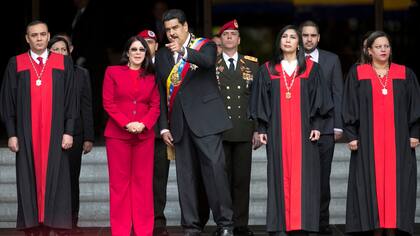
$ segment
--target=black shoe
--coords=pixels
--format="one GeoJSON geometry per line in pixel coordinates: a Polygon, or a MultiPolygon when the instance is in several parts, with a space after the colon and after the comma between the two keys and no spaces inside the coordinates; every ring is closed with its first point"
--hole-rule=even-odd
{"type": "Polygon", "coordinates": [[[320,226],[319,229],[319,233],[322,234],[332,234],[333,232],[333,231],[330,225],[326,225],[328,226],[320,226]]]}
{"type": "Polygon", "coordinates": [[[233,232],[235,236],[252,236],[255,234],[247,227],[236,227],[233,232]]]}
{"type": "Polygon", "coordinates": [[[169,236],[169,232],[167,231],[166,227],[157,227],[159,228],[155,228],[153,232],[153,236],[169,236]]]}
{"type": "Polygon", "coordinates": [[[184,236],[201,236],[201,233],[199,232],[186,232],[185,231],[184,236]]]}
{"type": "Polygon", "coordinates": [[[220,230],[219,228],[217,235],[220,236],[232,236],[234,235],[232,230],[228,228],[221,228],[220,230]]]}

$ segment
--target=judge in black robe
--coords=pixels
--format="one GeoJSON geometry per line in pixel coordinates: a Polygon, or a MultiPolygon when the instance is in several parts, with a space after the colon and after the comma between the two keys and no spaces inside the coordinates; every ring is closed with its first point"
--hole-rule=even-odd
{"type": "Polygon", "coordinates": [[[258,132],[266,137],[268,165],[267,164],[268,186],[267,213],[267,230],[272,235],[278,235],[298,233],[313,231],[318,231],[319,227],[320,175],[320,165],[316,140],[319,139],[322,115],[327,115],[332,108],[332,102],[325,87],[322,83],[320,68],[318,64],[310,60],[305,60],[303,50],[298,50],[294,45],[297,62],[294,80],[292,75],[285,73],[286,57],[285,51],[291,48],[283,49],[283,37],[291,37],[298,38],[298,47],[303,48],[300,32],[293,26],[287,26],[280,31],[275,44],[277,54],[274,60],[261,66],[257,77],[253,84],[251,103],[251,117],[258,121],[258,132]],[[290,86],[290,90],[286,89],[290,86]]]}
{"type": "Polygon", "coordinates": [[[382,32],[374,32],[367,38],[367,48],[370,55],[368,64],[361,64],[353,66],[349,71],[345,84],[343,99],[343,116],[345,124],[345,133],[350,141],[349,146],[352,151],[351,155],[348,186],[346,221],[346,231],[350,233],[375,230],[379,235],[383,228],[395,234],[395,229],[413,234],[416,203],[416,188],[417,172],[415,152],[414,148],[418,143],[420,129],[419,125],[420,111],[420,88],[415,75],[410,69],[402,65],[391,63],[390,57],[390,48],[388,36],[382,32]],[[381,77],[379,66],[381,62],[385,65],[384,69],[387,73],[381,77]]]}
{"type": "Polygon", "coordinates": [[[27,40],[30,45],[31,50],[10,59],[4,74],[0,95],[0,114],[6,128],[9,139],[18,138],[18,149],[13,149],[16,153],[16,168],[18,205],[17,214],[17,229],[25,229],[34,228],[41,225],[50,228],[67,229],[71,228],[71,202],[69,165],[67,155],[72,143],[72,137],[78,102],[74,92],[73,65],[69,57],[53,53],[48,54],[46,50],[49,34],[46,24],[37,21],[30,24],[27,29],[27,40]],[[45,55],[45,66],[33,59],[37,55],[45,55]],[[42,83],[37,82],[40,78],[42,83]]]}

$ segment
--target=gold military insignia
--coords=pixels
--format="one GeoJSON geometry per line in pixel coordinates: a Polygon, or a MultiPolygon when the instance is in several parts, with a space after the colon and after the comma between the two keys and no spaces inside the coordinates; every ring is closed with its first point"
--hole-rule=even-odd
{"type": "Polygon", "coordinates": [[[246,55],[245,57],[244,55],[244,59],[255,62],[258,62],[258,58],[246,55]]]}

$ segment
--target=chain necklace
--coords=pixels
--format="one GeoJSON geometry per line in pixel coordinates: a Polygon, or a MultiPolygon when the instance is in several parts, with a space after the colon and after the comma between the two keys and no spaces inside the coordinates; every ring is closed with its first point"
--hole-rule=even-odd
{"type": "Polygon", "coordinates": [[[377,69],[380,69],[373,66],[375,70],[375,72],[377,76],[378,80],[380,83],[382,87],[381,91],[383,95],[387,95],[388,94],[387,85],[388,80],[389,68],[387,67],[385,75],[380,75],[377,71],[377,69]]]}
{"type": "Polygon", "coordinates": [[[46,60],[44,64],[43,65],[41,72],[39,74],[33,62],[33,60],[29,52],[28,51],[28,56],[32,66],[35,72],[37,79],[35,84],[39,87],[40,85],[41,87],[42,82],[41,78],[44,72],[48,59],[48,57],[46,60]]]}
{"type": "Polygon", "coordinates": [[[282,65],[282,70],[284,82],[285,83],[286,91],[285,95],[286,99],[291,99],[291,93],[290,91],[293,86],[296,76],[297,66],[295,69],[292,75],[292,79],[290,83],[291,84],[288,84],[286,76],[286,73],[283,66],[282,65]]]}

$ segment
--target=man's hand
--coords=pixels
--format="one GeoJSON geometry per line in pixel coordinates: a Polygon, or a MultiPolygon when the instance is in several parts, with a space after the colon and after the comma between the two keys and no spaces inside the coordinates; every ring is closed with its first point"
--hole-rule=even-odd
{"type": "Polygon", "coordinates": [[[11,150],[9,151],[15,152],[15,153],[19,151],[18,139],[15,135],[14,137],[10,137],[8,140],[8,148],[11,150]]]}
{"type": "Polygon", "coordinates": [[[62,140],[62,148],[66,150],[71,148],[73,144],[73,137],[71,135],[65,134],[64,133],[62,140]]]}
{"type": "Polygon", "coordinates": [[[358,140],[353,140],[349,142],[348,145],[348,146],[351,151],[355,151],[358,150],[358,140]]]}
{"type": "Polygon", "coordinates": [[[254,132],[253,134],[252,141],[252,146],[253,150],[256,150],[263,145],[260,140],[259,137],[259,136],[258,132],[254,132]]]}
{"type": "Polygon", "coordinates": [[[321,132],[320,134],[320,131],[316,130],[312,130],[310,134],[309,140],[310,139],[311,141],[315,141],[319,140],[321,132]]]}
{"type": "Polygon", "coordinates": [[[83,146],[83,154],[87,154],[88,153],[92,150],[93,146],[93,142],[89,141],[84,141],[83,146]]]}
{"type": "Polygon", "coordinates": [[[416,148],[419,144],[419,139],[415,138],[410,138],[410,147],[412,148],[416,148]]]}
{"type": "Polygon", "coordinates": [[[173,142],[173,138],[170,132],[171,131],[168,131],[161,134],[162,138],[166,145],[173,147],[174,147],[173,142]]]}
{"type": "Polygon", "coordinates": [[[334,131],[334,140],[337,141],[341,139],[343,135],[343,132],[339,131],[334,131]]]}
{"type": "Polygon", "coordinates": [[[165,44],[166,47],[173,53],[181,53],[182,57],[183,55],[183,51],[182,47],[183,47],[176,39],[175,41],[165,44]]]}
{"type": "Polygon", "coordinates": [[[267,140],[268,142],[267,138],[267,134],[258,134],[259,141],[263,144],[267,144],[267,140]]]}

